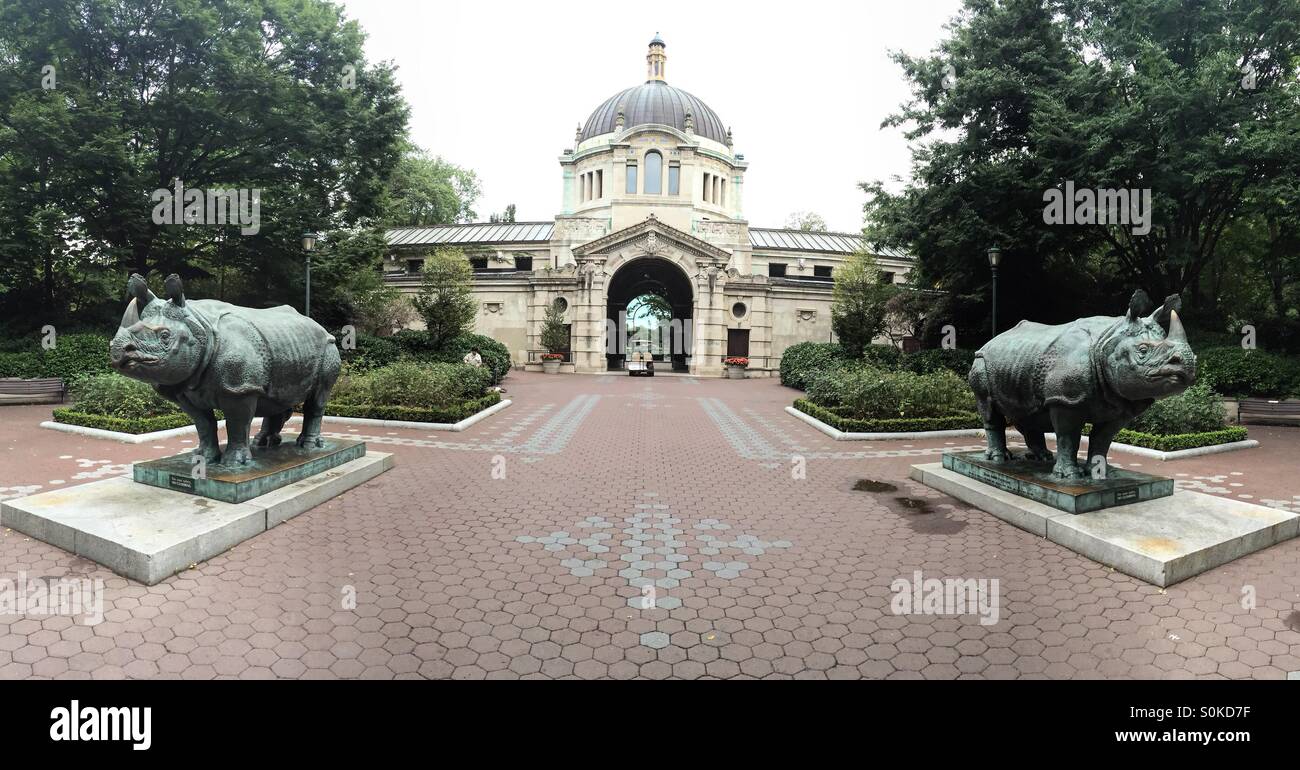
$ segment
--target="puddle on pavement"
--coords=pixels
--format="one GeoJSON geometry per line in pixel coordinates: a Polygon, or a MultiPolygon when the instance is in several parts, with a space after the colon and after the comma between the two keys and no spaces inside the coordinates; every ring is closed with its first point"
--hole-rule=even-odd
{"type": "Polygon", "coordinates": [[[864,491],[876,493],[897,491],[896,485],[888,483],[864,478],[857,481],[853,486],[853,490],[858,491],[864,491]]]}
{"type": "Polygon", "coordinates": [[[934,511],[929,500],[901,496],[893,498],[892,509],[903,515],[909,528],[918,533],[943,535],[954,534],[965,528],[966,522],[950,518],[944,514],[934,511]]]}
{"type": "MultiPolygon", "coordinates": [[[[963,521],[953,519],[944,514],[935,512],[929,500],[904,496],[895,496],[885,499],[886,505],[895,513],[902,515],[909,528],[918,533],[929,534],[953,534],[963,529],[967,524],[963,521]]],[[[851,489],[858,491],[863,491],[875,493],[888,493],[897,492],[898,488],[895,484],[863,478],[858,480],[851,489]]]]}

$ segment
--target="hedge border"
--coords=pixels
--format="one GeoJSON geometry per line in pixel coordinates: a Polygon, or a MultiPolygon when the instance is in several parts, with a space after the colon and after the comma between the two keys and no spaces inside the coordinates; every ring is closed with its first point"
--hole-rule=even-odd
{"type": "Polygon", "coordinates": [[[188,416],[180,412],[145,418],[127,418],[83,412],[70,408],[59,408],[53,410],[54,421],[65,424],[129,434],[137,435],[190,426],[194,423],[188,416]]]}
{"type": "Polygon", "coordinates": [[[1247,440],[1248,430],[1243,427],[1228,427],[1221,430],[1183,434],[1157,435],[1124,429],[1115,437],[1115,442],[1161,451],[1170,452],[1231,443],[1247,440]]]}
{"type": "Polygon", "coordinates": [[[455,406],[437,409],[386,405],[360,404],[340,404],[326,403],[325,416],[385,420],[402,422],[439,423],[457,423],[499,403],[501,399],[500,392],[494,392],[482,397],[463,401],[455,406]]]}
{"type": "Polygon", "coordinates": [[[793,408],[843,432],[880,433],[903,432],[922,432],[981,428],[983,424],[977,413],[965,412],[942,417],[897,418],[867,420],[843,417],[824,407],[813,403],[807,399],[796,399],[793,408]]]}

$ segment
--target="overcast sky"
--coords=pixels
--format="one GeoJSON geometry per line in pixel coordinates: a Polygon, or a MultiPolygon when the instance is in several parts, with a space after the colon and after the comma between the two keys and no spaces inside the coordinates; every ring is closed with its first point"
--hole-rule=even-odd
{"type": "Polygon", "coordinates": [[[901,131],[878,127],[909,95],[899,68],[887,56],[892,49],[920,55],[932,51],[960,6],[960,0],[745,2],[688,2],[618,3],[493,0],[343,0],[348,12],[368,32],[367,55],[371,61],[392,60],[412,111],[411,132],[416,143],[478,173],[484,193],[476,208],[481,220],[515,202],[518,220],[548,220],[560,212],[561,174],[557,159],[572,143],[576,126],[610,95],[646,80],[646,46],[657,31],[666,42],[668,82],[703,99],[733,130],[736,149],[749,163],[744,192],[745,216],[753,226],[781,227],[793,211],[811,210],[824,217],[833,231],[859,231],[864,197],[856,183],[907,174],[909,157],[901,131]]]}

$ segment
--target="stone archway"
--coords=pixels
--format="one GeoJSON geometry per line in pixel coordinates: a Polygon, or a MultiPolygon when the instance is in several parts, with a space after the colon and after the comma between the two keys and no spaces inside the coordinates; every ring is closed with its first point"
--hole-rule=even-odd
{"type": "Polygon", "coordinates": [[[695,290],[691,279],[675,261],[647,254],[628,259],[617,266],[606,286],[606,365],[609,370],[622,369],[628,335],[631,330],[626,316],[629,304],[646,295],[660,297],[671,309],[671,320],[657,322],[653,336],[662,342],[654,347],[664,352],[655,359],[670,364],[674,371],[688,371],[691,362],[695,301],[695,290]]]}

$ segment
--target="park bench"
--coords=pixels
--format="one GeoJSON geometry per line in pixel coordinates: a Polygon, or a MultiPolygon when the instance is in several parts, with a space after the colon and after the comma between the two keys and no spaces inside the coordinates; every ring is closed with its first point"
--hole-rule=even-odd
{"type": "Polygon", "coordinates": [[[1253,398],[1242,398],[1239,403],[1239,421],[1244,423],[1250,420],[1267,423],[1288,424],[1300,424],[1300,400],[1292,400],[1253,398]]]}
{"type": "Polygon", "coordinates": [[[0,404],[31,404],[61,402],[65,400],[67,388],[63,380],[59,378],[22,379],[18,378],[0,378],[0,404]]]}

